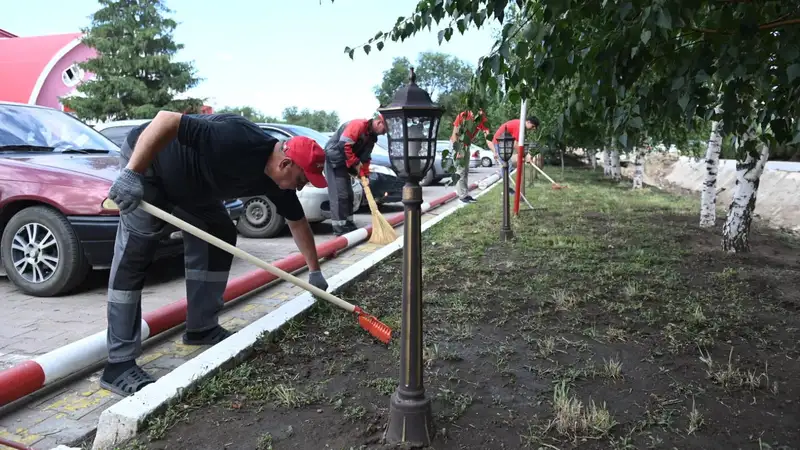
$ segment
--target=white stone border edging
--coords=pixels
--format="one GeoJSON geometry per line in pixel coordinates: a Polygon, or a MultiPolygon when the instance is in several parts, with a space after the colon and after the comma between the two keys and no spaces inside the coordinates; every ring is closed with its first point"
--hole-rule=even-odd
{"type": "MultiPolygon", "coordinates": [[[[138,435],[147,419],[181,397],[186,392],[224,367],[241,361],[250,355],[254,346],[264,334],[271,334],[307,311],[316,302],[311,294],[306,292],[287,302],[274,311],[257,320],[218,344],[211,347],[199,355],[181,365],[133,395],[125,398],[103,411],[99,419],[92,450],[108,450],[138,435]]],[[[403,245],[403,235],[393,242],[379,249],[329,279],[330,292],[335,292],[345,287],[355,279],[401,249],[403,245]]],[[[421,225],[423,232],[468,204],[459,203],[421,225]]],[[[497,184],[497,180],[477,194],[477,198],[487,193],[497,184]]]]}

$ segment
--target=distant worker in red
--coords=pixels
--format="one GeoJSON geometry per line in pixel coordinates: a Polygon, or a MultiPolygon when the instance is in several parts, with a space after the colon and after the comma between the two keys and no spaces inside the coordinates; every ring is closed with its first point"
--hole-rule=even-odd
{"type": "MultiPolygon", "coordinates": [[[[483,132],[485,138],[488,138],[489,130],[486,123],[487,119],[483,110],[480,109],[477,116],[470,110],[462,111],[456,118],[453,123],[453,131],[450,138],[454,155],[457,161],[462,155],[461,151],[469,153],[471,145],[474,140],[475,136],[479,131],[483,132]],[[466,134],[467,142],[460,140],[463,133],[466,134]]],[[[477,201],[469,195],[468,172],[468,167],[457,163],[456,168],[456,173],[459,177],[456,186],[456,192],[461,202],[470,203],[477,201]]]]}
{"type": "MultiPolygon", "coordinates": [[[[498,147],[498,141],[507,130],[514,138],[514,144],[513,149],[517,149],[521,123],[521,119],[514,119],[509,121],[508,121],[497,128],[492,141],[487,141],[487,144],[494,154],[497,161],[501,160],[498,147]]],[[[540,122],[537,117],[531,115],[526,117],[525,126],[526,130],[534,130],[538,128],[540,122]]],[[[509,161],[509,167],[515,167],[516,161],[509,161]]],[[[526,156],[526,161],[530,161],[530,157],[526,156]]],[[[513,188],[509,190],[513,193],[513,188]]]]}
{"type": "Polygon", "coordinates": [[[353,220],[353,207],[354,195],[351,183],[351,177],[360,176],[368,176],[372,152],[378,136],[386,133],[386,123],[381,115],[372,119],[355,119],[341,125],[337,131],[330,138],[325,147],[326,158],[325,163],[325,174],[328,184],[331,218],[334,234],[339,236],[358,229],[353,220]]]}

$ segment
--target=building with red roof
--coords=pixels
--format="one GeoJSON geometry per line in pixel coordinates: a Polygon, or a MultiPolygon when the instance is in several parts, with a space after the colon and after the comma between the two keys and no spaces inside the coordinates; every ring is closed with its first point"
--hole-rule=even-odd
{"type": "Polygon", "coordinates": [[[77,65],[96,56],[96,51],[81,42],[82,33],[71,33],[41,36],[21,37],[0,29],[0,100],[45,106],[63,110],[60,98],[74,94],[77,86],[82,82],[91,78],[92,74],[83,72],[77,65]]]}
{"type": "MultiPolygon", "coordinates": [[[[80,83],[92,79],[94,75],[83,71],[77,64],[95,57],[98,52],[81,42],[82,33],[70,33],[40,36],[20,37],[0,28],[0,101],[5,101],[45,106],[61,110],[70,111],[61,104],[61,98],[79,94],[76,89],[80,83]]],[[[205,104],[201,109],[202,113],[210,114],[214,110],[205,104]]]]}

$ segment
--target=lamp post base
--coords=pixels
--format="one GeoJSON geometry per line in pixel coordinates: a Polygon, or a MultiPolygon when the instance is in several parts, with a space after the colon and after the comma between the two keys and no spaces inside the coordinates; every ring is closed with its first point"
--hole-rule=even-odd
{"type": "Polygon", "coordinates": [[[430,445],[435,435],[431,404],[431,400],[424,396],[418,399],[403,399],[396,390],[391,397],[388,426],[384,436],[386,442],[390,444],[402,443],[414,448],[426,447],[430,445]]]}
{"type": "Polygon", "coordinates": [[[511,227],[509,197],[510,184],[509,181],[509,169],[507,161],[503,161],[503,192],[502,196],[503,206],[503,219],[500,234],[500,239],[503,241],[507,241],[513,239],[513,233],[511,227]]]}

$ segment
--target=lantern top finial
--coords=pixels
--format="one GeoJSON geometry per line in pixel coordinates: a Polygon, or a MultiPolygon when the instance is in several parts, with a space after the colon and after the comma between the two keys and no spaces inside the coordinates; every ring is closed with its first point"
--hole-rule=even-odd
{"type": "Polygon", "coordinates": [[[404,109],[412,109],[416,110],[418,115],[422,111],[426,111],[426,114],[435,114],[440,116],[443,109],[432,101],[428,92],[421,88],[416,83],[416,74],[413,67],[409,67],[409,76],[408,83],[404,86],[400,87],[395,93],[391,104],[379,109],[379,112],[386,113],[391,115],[392,111],[400,111],[404,109]]]}

